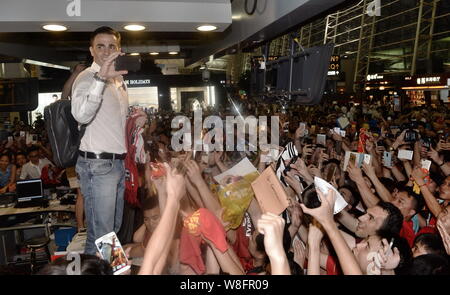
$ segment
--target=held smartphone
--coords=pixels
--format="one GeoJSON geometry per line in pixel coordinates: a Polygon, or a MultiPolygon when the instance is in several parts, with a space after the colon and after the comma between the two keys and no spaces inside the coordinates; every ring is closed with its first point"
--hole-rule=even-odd
{"type": "Polygon", "coordinates": [[[108,262],[111,266],[115,275],[121,274],[130,268],[128,264],[128,260],[121,244],[115,232],[111,232],[99,238],[94,242],[102,258],[108,262]]]}
{"type": "Polygon", "coordinates": [[[338,166],[332,165],[330,169],[329,169],[326,177],[326,181],[329,182],[330,182],[335,174],[337,167],[338,166]]]}
{"type": "Polygon", "coordinates": [[[131,72],[136,72],[140,70],[141,68],[141,60],[140,56],[129,56],[126,55],[122,56],[118,56],[115,61],[115,70],[117,71],[121,71],[125,70],[131,72]]]}

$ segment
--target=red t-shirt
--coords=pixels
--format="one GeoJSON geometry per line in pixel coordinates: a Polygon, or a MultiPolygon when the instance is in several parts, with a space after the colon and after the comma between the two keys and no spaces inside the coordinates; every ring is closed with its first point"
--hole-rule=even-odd
{"type": "Polygon", "coordinates": [[[249,238],[246,236],[245,231],[245,227],[241,225],[241,226],[237,228],[236,233],[236,241],[233,246],[233,248],[235,251],[240,261],[240,262],[246,272],[252,269],[253,269],[253,258],[248,249],[249,243],[249,238]]]}
{"type": "Polygon", "coordinates": [[[412,248],[414,244],[414,240],[416,236],[416,235],[413,229],[413,223],[410,219],[410,221],[405,221],[404,219],[403,223],[402,228],[400,232],[400,237],[402,237],[406,239],[410,247],[412,248]]]}
{"type": "Polygon", "coordinates": [[[203,242],[202,235],[213,243],[215,247],[223,253],[229,248],[226,239],[226,233],[222,224],[218,218],[208,210],[204,208],[201,208],[195,212],[184,220],[184,225],[181,233],[180,244],[180,262],[191,266],[197,274],[203,274],[206,269],[201,254],[200,244],[203,242]]]}

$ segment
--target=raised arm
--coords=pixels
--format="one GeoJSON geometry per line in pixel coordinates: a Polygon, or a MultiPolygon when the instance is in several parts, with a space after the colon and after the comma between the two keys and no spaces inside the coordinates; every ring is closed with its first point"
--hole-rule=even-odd
{"type": "Polygon", "coordinates": [[[419,186],[422,194],[425,200],[425,202],[427,206],[433,215],[436,217],[441,213],[442,209],[442,208],[433,195],[429,190],[424,181],[425,175],[420,168],[415,168],[413,171],[412,176],[415,181],[419,186]]]}
{"type": "Polygon", "coordinates": [[[182,175],[177,174],[171,169],[169,165],[165,163],[165,167],[167,172],[167,179],[166,183],[168,196],[166,205],[162,214],[161,219],[153,234],[148,244],[146,249],[142,266],[139,272],[140,275],[157,274],[161,274],[163,268],[169,252],[175,229],[177,215],[180,207],[180,201],[186,194],[184,179],[182,175]]]}
{"type": "Polygon", "coordinates": [[[386,202],[390,202],[393,199],[391,193],[380,181],[376,174],[376,172],[373,166],[368,164],[364,163],[362,167],[364,172],[369,178],[373,184],[378,194],[382,200],[386,202]]]}
{"type": "Polygon", "coordinates": [[[95,79],[94,78],[94,72],[86,72],[78,76],[73,83],[72,92],[71,109],[73,117],[81,124],[87,124],[92,121],[100,106],[103,98],[103,93],[106,83],[106,79],[113,78],[123,74],[127,74],[127,71],[115,71],[114,66],[114,60],[120,55],[124,54],[120,52],[115,52],[110,54],[101,67],[98,73],[99,78],[105,80],[105,82],[95,79]]]}
{"type": "Polygon", "coordinates": [[[431,147],[430,146],[430,150],[428,153],[428,157],[430,157],[440,168],[445,175],[446,176],[450,175],[450,166],[448,162],[446,163],[444,160],[444,158],[439,156],[438,151],[437,151],[431,147]]]}
{"type": "Polygon", "coordinates": [[[322,231],[316,226],[312,222],[309,227],[308,236],[308,264],[307,275],[320,275],[320,254],[321,256],[320,246],[321,240],[322,242],[323,235],[322,231]]]}
{"type": "Polygon", "coordinates": [[[338,221],[345,227],[349,230],[354,233],[356,232],[357,228],[359,222],[357,218],[354,217],[346,211],[344,210],[343,210],[338,214],[336,216],[338,221]]]}
{"type": "Polygon", "coordinates": [[[194,201],[198,208],[204,208],[205,206],[198,191],[195,186],[191,183],[188,177],[185,177],[185,181],[187,190],[189,194],[194,201]]]}
{"type": "Polygon", "coordinates": [[[313,209],[308,208],[302,204],[301,205],[304,212],[314,217],[324,228],[332,244],[337,255],[344,274],[347,275],[362,275],[362,272],[356,259],[351,250],[342,236],[333,219],[333,211],[335,200],[335,192],[330,189],[326,195],[319,190],[317,191],[322,201],[320,207],[313,209]]]}
{"type": "Polygon", "coordinates": [[[347,170],[349,174],[349,177],[356,183],[364,204],[369,208],[374,206],[380,201],[379,198],[374,195],[365,181],[362,174],[361,169],[356,167],[351,163],[348,164],[347,170]]]}
{"type": "Polygon", "coordinates": [[[215,197],[202,177],[200,169],[195,161],[191,160],[184,163],[187,170],[187,176],[197,189],[203,202],[206,208],[212,212],[222,221],[220,214],[222,208],[219,202],[215,197]]]}
{"type": "Polygon", "coordinates": [[[271,265],[271,271],[272,275],[289,275],[291,274],[289,265],[283,245],[283,237],[285,222],[283,218],[277,215],[271,213],[267,213],[262,215],[257,224],[257,228],[259,232],[264,235],[264,242],[265,250],[269,258],[271,265]]]}

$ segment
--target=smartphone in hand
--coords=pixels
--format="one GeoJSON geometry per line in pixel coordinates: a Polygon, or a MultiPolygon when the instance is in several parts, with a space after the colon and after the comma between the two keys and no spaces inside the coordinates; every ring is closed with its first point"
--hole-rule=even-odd
{"type": "Polygon", "coordinates": [[[141,68],[141,60],[140,56],[130,56],[125,55],[121,56],[118,56],[115,61],[115,70],[117,71],[121,71],[136,72],[140,70],[141,68]]]}
{"type": "Polygon", "coordinates": [[[118,238],[115,232],[111,232],[99,238],[94,242],[102,258],[108,262],[111,266],[115,275],[121,274],[129,269],[130,267],[128,264],[128,259],[118,238]]]}

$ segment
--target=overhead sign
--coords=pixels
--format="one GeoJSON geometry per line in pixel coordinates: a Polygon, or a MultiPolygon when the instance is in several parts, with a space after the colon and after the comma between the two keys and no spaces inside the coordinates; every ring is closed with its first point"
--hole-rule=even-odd
{"type": "Polygon", "coordinates": [[[375,74],[369,74],[371,75],[367,75],[366,80],[368,81],[375,80],[379,80],[384,79],[384,76],[383,75],[375,74]]]}
{"type": "Polygon", "coordinates": [[[440,82],[440,76],[435,76],[433,77],[423,77],[417,78],[417,83],[418,85],[427,84],[439,84],[440,82]]]}
{"type": "Polygon", "coordinates": [[[125,80],[126,85],[129,87],[143,87],[150,86],[151,82],[150,79],[132,79],[128,80],[125,80]]]}
{"type": "Polygon", "coordinates": [[[338,55],[332,55],[330,61],[329,69],[328,72],[328,76],[338,76],[340,73],[340,56],[338,55]]]}

